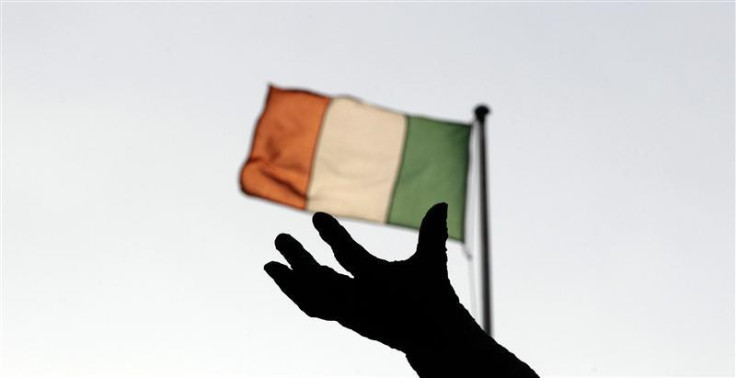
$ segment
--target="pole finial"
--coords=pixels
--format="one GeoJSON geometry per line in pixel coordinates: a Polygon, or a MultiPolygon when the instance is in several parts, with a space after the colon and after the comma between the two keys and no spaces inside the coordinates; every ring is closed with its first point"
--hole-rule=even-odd
{"type": "Polygon", "coordinates": [[[491,111],[489,107],[483,104],[481,104],[475,107],[475,115],[478,120],[482,120],[484,121],[487,115],[491,113],[491,111]]]}

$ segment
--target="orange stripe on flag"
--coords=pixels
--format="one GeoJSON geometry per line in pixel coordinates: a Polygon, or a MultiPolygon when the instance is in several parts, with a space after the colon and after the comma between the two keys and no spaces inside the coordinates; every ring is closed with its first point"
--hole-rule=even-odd
{"type": "Polygon", "coordinates": [[[243,168],[241,176],[242,190],[248,194],[265,198],[287,205],[304,209],[306,205],[306,196],[316,144],[323,117],[331,98],[304,91],[284,90],[271,86],[267,98],[264,111],[257,125],[251,148],[251,154],[243,168]]]}

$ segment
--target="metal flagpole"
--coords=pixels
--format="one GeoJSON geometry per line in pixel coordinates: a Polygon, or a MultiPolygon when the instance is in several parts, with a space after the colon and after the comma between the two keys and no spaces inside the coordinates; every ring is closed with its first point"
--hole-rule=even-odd
{"type": "Polygon", "coordinates": [[[476,126],[478,129],[479,151],[479,165],[480,201],[481,209],[480,213],[481,223],[480,221],[481,250],[480,259],[481,267],[482,305],[481,303],[482,315],[482,325],[487,334],[492,335],[491,282],[491,255],[489,214],[489,206],[487,197],[486,156],[486,118],[490,113],[490,109],[484,105],[478,105],[475,109],[476,126]]]}

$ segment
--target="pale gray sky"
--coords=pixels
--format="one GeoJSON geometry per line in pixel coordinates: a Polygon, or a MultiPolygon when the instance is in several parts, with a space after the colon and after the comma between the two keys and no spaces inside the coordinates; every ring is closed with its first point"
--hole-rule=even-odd
{"type": "MultiPolygon", "coordinates": [[[[271,245],[276,234],[286,231],[301,239],[322,263],[338,265],[311,227],[310,215],[241,195],[237,178],[269,83],[309,88],[331,94],[350,94],[379,105],[445,119],[468,120],[477,102],[493,106],[489,143],[494,257],[494,306],[497,339],[544,375],[734,375],[734,3],[257,4],[241,3],[3,3],[2,12],[2,377],[75,377],[413,376],[401,354],[331,323],[305,317],[262,272],[263,263],[280,257],[271,245]]],[[[416,233],[346,220],[355,237],[381,257],[396,259],[410,255],[416,233]]],[[[457,243],[449,249],[452,279],[463,301],[470,305],[469,268],[457,243]]]]}

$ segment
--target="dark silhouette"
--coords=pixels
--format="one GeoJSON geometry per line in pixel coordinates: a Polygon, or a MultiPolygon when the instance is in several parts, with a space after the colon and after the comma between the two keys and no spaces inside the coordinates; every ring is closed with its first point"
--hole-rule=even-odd
{"type": "Polygon", "coordinates": [[[448,236],[446,224],[447,204],[441,203],[433,206],[426,214],[421,225],[416,253],[406,260],[390,262],[375,257],[354,241],[346,230],[331,216],[325,213],[314,213],[313,223],[322,238],[332,249],[337,260],[353,277],[346,276],[318,263],[294,238],[286,234],[279,234],[275,241],[276,247],[292,267],[271,261],[263,267],[288,297],[304,312],[311,317],[335,321],[363,336],[380,342],[405,353],[410,364],[420,377],[538,377],[534,371],[484,332],[460,302],[450,283],[447,272],[446,240],[448,236]]]}

